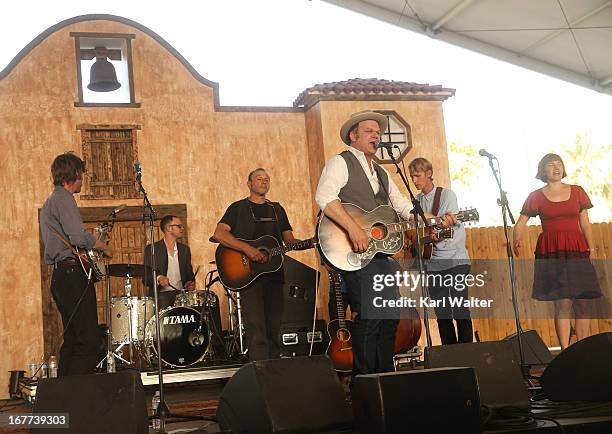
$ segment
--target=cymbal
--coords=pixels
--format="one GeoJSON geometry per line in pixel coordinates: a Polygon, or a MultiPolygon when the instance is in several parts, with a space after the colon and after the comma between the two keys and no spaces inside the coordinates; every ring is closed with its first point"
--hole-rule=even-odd
{"type": "Polygon", "coordinates": [[[151,273],[151,267],[140,264],[109,264],[108,267],[109,275],[117,277],[126,277],[128,274],[132,277],[143,277],[146,275],[151,273]]]}

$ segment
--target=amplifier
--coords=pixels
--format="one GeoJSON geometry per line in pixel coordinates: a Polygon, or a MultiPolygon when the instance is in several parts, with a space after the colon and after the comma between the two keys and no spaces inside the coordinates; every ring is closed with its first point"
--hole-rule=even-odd
{"type": "Polygon", "coordinates": [[[304,356],[309,354],[311,344],[314,340],[313,350],[313,354],[324,354],[326,350],[329,341],[326,328],[326,324],[324,320],[317,320],[315,326],[314,334],[312,328],[312,323],[308,324],[282,324],[279,339],[282,357],[287,357],[304,356]]]}

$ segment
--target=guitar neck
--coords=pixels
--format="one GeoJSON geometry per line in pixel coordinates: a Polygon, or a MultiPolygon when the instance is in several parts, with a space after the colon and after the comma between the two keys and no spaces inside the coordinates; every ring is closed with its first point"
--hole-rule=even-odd
{"type": "MultiPolygon", "coordinates": [[[[415,225],[414,220],[403,221],[394,223],[390,223],[385,225],[388,230],[392,232],[403,232],[409,230],[415,229],[415,225]]],[[[461,222],[473,220],[474,219],[469,212],[467,214],[461,211],[455,215],[457,220],[461,222]]],[[[437,227],[442,223],[442,217],[434,217],[426,219],[428,224],[429,225],[437,227]]]]}
{"type": "Polygon", "coordinates": [[[303,250],[313,248],[315,241],[315,237],[309,239],[300,241],[293,243],[279,246],[274,248],[270,250],[269,255],[272,256],[284,254],[290,251],[297,250],[303,250]]]}
{"type": "Polygon", "coordinates": [[[329,275],[330,281],[333,286],[334,294],[336,303],[337,311],[337,315],[340,327],[341,328],[346,328],[346,324],[344,304],[342,298],[340,279],[339,275],[334,272],[330,272],[329,275]]]}

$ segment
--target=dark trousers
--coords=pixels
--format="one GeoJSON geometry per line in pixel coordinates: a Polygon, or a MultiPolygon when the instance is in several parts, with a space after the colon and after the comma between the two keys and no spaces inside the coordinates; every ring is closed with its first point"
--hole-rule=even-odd
{"type": "Polygon", "coordinates": [[[364,268],[354,272],[343,273],[348,289],[348,299],[352,310],[359,314],[353,324],[352,334],[353,354],[353,376],[363,374],[394,371],[393,358],[396,329],[399,321],[395,312],[386,312],[373,309],[373,298],[381,295],[387,298],[395,298],[396,288],[387,288],[380,292],[373,291],[373,276],[379,274],[393,274],[398,270],[397,263],[387,258],[375,258],[364,268]]]}
{"type": "Polygon", "coordinates": [[[280,354],[279,338],[283,311],[283,285],[282,280],[268,278],[264,277],[259,278],[252,284],[240,292],[242,312],[248,347],[249,360],[252,361],[279,358],[280,354]]]}
{"type": "Polygon", "coordinates": [[[60,312],[65,331],[62,344],[58,369],[58,376],[93,373],[101,356],[101,334],[98,326],[96,296],[95,289],[92,283],[87,284],[87,278],[79,264],[71,267],[54,269],[51,284],[51,293],[60,312]],[[83,300],[79,304],[79,300],[84,291],[83,300]]]}
{"type": "Polygon", "coordinates": [[[429,282],[436,282],[429,287],[430,297],[436,300],[445,299],[445,306],[440,306],[434,307],[441,341],[443,345],[461,343],[468,343],[473,341],[473,327],[469,308],[461,306],[457,307],[450,307],[449,298],[461,297],[465,298],[469,297],[467,284],[463,289],[463,286],[446,284],[451,280],[464,282],[465,275],[469,274],[470,268],[470,264],[464,264],[448,269],[429,273],[429,282]],[[456,330],[453,321],[453,319],[456,323],[456,330]],[[452,279],[448,277],[452,275],[452,279]]]}

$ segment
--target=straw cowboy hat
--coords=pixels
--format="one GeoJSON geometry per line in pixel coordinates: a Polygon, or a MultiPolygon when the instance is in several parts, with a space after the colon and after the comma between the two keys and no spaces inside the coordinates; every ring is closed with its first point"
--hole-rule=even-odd
{"type": "Polygon", "coordinates": [[[350,145],[351,141],[349,135],[349,131],[356,125],[360,122],[366,120],[372,120],[376,121],[379,125],[381,132],[381,134],[385,132],[387,128],[388,121],[386,116],[382,114],[375,112],[371,110],[365,110],[352,114],[350,118],[343,124],[340,130],[340,135],[342,140],[345,144],[350,145]]]}

